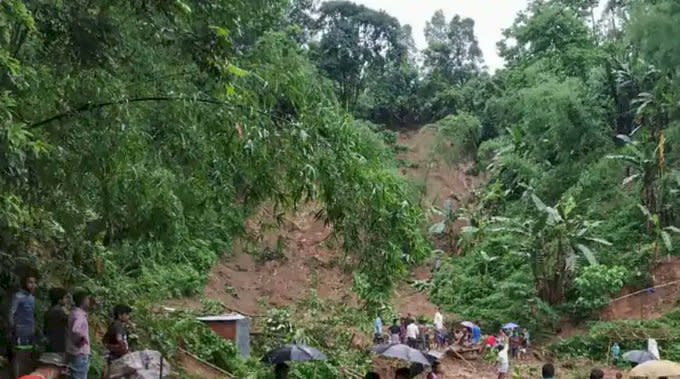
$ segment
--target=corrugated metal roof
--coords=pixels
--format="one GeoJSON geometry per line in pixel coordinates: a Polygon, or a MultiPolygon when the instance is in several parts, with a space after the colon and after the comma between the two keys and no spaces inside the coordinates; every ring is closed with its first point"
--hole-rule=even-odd
{"type": "Polygon", "coordinates": [[[229,314],[222,315],[208,316],[198,317],[197,319],[198,321],[207,322],[220,322],[235,321],[245,319],[246,317],[240,314],[236,313],[231,313],[229,314]]]}

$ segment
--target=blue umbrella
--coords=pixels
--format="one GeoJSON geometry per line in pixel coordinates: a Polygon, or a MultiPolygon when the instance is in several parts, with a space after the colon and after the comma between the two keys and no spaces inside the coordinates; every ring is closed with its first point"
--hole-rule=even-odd
{"type": "Polygon", "coordinates": [[[506,324],[501,328],[504,329],[515,329],[519,327],[520,326],[514,323],[511,322],[506,324]]]}

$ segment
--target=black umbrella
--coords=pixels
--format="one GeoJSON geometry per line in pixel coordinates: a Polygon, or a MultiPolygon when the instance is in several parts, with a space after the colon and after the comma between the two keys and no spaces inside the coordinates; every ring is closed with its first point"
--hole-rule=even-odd
{"type": "MultiPolygon", "coordinates": [[[[426,366],[421,363],[414,363],[409,367],[410,374],[412,378],[422,373],[426,370],[426,366]]],[[[423,353],[428,361],[430,366],[431,366],[440,359],[443,355],[442,353],[431,351],[432,352],[423,353]]]]}
{"type": "Polygon", "coordinates": [[[425,354],[420,351],[403,344],[391,344],[389,345],[380,345],[374,348],[373,352],[385,357],[399,359],[411,363],[419,363],[426,366],[431,365],[425,354]]]}
{"type": "Polygon", "coordinates": [[[314,361],[325,360],[328,358],[323,353],[316,349],[305,345],[298,345],[290,344],[267,352],[262,359],[263,362],[274,365],[286,362],[297,361],[314,361]]]}

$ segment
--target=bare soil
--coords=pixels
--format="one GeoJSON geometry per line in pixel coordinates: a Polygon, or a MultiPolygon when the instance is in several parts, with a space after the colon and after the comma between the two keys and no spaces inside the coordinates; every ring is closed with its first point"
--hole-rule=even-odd
{"type": "Polygon", "coordinates": [[[625,320],[656,319],[660,317],[677,306],[680,295],[680,259],[674,258],[669,260],[665,260],[656,265],[651,271],[653,286],[659,286],[653,290],[638,292],[639,289],[628,288],[624,289],[618,298],[613,299],[607,308],[602,312],[601,317],[604,320],[625,320]],[[626,296],[630,294],[634,295],[626,296]]]}
{"type": "MultiPolygon", "coordinates": [[[[351,275],[343,269],[345,256],[341,248],[341,242],[332,238],[332,227],[315,218],[318,208],[317,204],[308,204],[293,212],[288,212],[278,221],[272,206],[265,206],[246,223],[246,237],[235,242],[232,252],[213,268],[203,294],[205,298],[221,302],[230,310],[249,315],[256,315],[273,306],[283,307],[308,297],[313,289],[322,298],[354,303],[356,299],[351,290],[351,275]],[[268,253],[276,258],[271,260],[259,259],[268,253]]],[[[416,181],[422,181],[426,188],[423,198],[424,205],[441,205],[445,199],[452,199],[456,204],[468,197],[472,189],[480,183],[483,179],[466,175],[467,165],[451,167],[432,155],[431,150],[435,136],[434,129],[424,128],[419,130],[403,132],[399,137],[398,143],[408,149],[398,156],[411,164],[414,168],[403,168],[401,173],[416,181]]],[[[396,310],[403,314],[434,315],[435,309],[424,294],[416,291],[405,283],[398,287],[394,297],[396,310]]],[[[181,299],[168,302],[168,306],[195,309],[200,309],[201,305],[198,299],[181,299]]],[[[428,280],[431,275],[429,265],[414,270],[413,277],[417,280],[428,280]]]]}

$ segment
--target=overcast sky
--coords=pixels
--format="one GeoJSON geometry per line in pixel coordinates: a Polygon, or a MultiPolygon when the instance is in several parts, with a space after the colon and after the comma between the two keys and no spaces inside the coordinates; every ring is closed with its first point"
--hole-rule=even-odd
{"type": "Polygon", "coordinates": [[[363,4],[371,8],[384,10],[399,19],[402,24],[410,24],[413,29],[414,38],[418,47],[422,50],[426,45],[423,31],[426,23],[438,9],[442,9],[449,20],[455,14],[475,19],[475,31],[484,55],[485,62],[492,71],[503,66],[503,60],[497,55],[496,42],[502,39],[502,29],[509,27],[513,22],[517,13],[526,8],[529,0],[352,0],[358,3],[363,4]]]}

